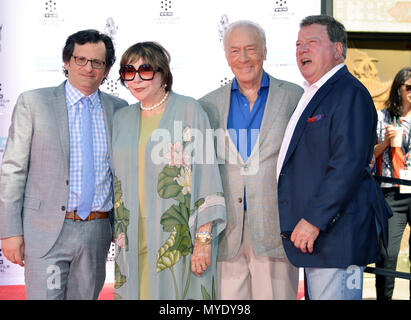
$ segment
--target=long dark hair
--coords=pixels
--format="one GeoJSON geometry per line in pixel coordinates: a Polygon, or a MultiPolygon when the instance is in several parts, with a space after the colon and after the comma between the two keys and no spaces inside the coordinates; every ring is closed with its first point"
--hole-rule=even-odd
{"type": "MultiPolygon", "coordinates": [[[[108,35],[99,32],[99,31],[92,29],[87,30],[83,30],[75,33],[69,36],[66,41],[65,45],[63,49],[62,56],[63,62],[67,62],[70,60],[74,50],[75,44],[82,45],[88,43],[97,43],[101,41],[105,44],[106,52],[106,56],[105,60],[106,64],[106,71],[110,69],[116,61],[114,45],[111,39],[108,35]]],[[[65,76],[68,77],[68,72],[63,66],[65,76]]]]}
{"type": "Polygon", "coordinates": [[[403,106],[401,94],[401,87],[404,83],[406,81],[411,77],[411,67],[405,67],[400,70],[396,75],[392,83],[388,99],[384,102],[389,112],[392,117],[397,116],[397,117],[402,116],[403,110],[403,106]]]}

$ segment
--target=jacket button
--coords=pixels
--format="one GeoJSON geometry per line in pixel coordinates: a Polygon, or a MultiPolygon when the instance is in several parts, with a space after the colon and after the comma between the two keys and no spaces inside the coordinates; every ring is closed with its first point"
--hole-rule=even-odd
{"type": "Polygon", "coordinates": [[[238,197],[238,202],[241,203],[243,202],[241,201],[243,201],[241,197],[239,199],[238,197]]]}
{"type": "Polygon", "coordinates": [[[66,180],[66,185],[69,185],[69,180],[66,180]]]}
{"type": "Polygon", "coordinates": [[[66,209],[65,205],[64,207],[63,205],[61,208],[62,211],[65,211],[66,209]]]}

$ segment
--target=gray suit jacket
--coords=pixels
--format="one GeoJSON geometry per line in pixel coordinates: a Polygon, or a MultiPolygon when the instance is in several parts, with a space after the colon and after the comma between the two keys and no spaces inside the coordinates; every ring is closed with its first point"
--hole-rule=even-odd
{"type": "MultiPolygon", "coordinates": [[[[61,231],[64,221],[69,192],[69,163],[70,151],[68,117],[65,90],[65,81],[57,87],[43,88],[22,93],[19,97],[13,112],[9,134],[3,157],[0,174],[0,239],[13,236],[24,235],[25,252],[35,257],[42,257],[48,252],[56,241],[61,231]]],[[[105,125],[111,154],[112,121],[115,110],[129,103],[123,100],[101,92],[100,97],[104,112],[105,125]]]]}
{"type": "Polygon", "coordinates": [[[245,164],[227,132],[227,124],[230,102],[232,82],[208,94],[199,100],[209,117],[211,127],[224,135],[224,139],[217,138],[216,149],[226,202],[227,210],[227,226],[220,239],[218,260],[228,260],[237,254],[241,245],[244,219],[243,197],[245,186],[247,194],[247,215],[250,228],[252,243],[254,250],[258,255],[279,258],[284,258],[285,254],[280,236],[279,219],[277,200],[276,166],[278,155],[287,124],[303,92],[302,88],[292,83],[276,79],[270,76],[269,92],[258,140],[248,160],[245,164]]]}

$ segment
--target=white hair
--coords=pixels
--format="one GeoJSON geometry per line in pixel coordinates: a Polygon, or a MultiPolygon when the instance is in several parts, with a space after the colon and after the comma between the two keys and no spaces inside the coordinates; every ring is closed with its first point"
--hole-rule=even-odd
{"type": "Polygon", "coordinates": [[[266,47],[266,38],[264,29],[257,23],[253,22],[249,20],[240,20],[232,23],[231,23],[225,31],[223,36],[223,40],[224,50],[226,49],[226,41],[229,34],[232,30],[238,27],[244,27],[251,28],[257,31],[257,35],[258,34],[261,41],[262,48],[265,49],[266,47]]]}

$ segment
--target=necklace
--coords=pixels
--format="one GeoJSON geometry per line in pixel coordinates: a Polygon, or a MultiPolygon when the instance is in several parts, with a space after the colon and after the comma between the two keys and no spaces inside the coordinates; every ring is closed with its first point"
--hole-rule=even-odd
{"type": "Polygon", "coordinates": [[[150,107],[144,107],[142,103],[140,103],[140,106],[141,110],[145,111],[149,111],[153,110],[158,107],[162,104],[164,103],[167,98],[169,94],[169,92],[166,92],[164,96],[161,101],[154,105],[150,107]]]}

